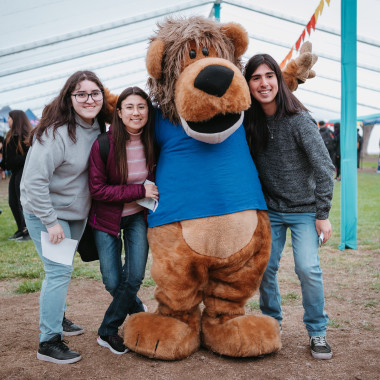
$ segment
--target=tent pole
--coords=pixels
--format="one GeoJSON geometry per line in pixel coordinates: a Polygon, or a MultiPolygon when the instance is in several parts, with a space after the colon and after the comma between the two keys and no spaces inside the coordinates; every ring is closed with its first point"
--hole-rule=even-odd
{"type": "Polygon", "coordinates": [[[357,0],[345,0],[341,2],[341,124],[340,133],[341,155],[341,242],[339,246],[340,251],[346,248],[357,249],[357,138],[357,30],[357,0]]]}

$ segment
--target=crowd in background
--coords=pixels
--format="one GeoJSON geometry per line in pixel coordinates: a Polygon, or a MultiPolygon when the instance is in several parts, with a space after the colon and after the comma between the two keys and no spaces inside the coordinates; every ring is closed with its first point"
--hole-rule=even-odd
{"type": "MultiPolygon", "coordinates": [[[[335,167],[335,180],[340,181],[341,179],[341,157],[340,134],[340,123],[338,122],[334,123],[332,131],[326,124],[322,119],[318,124],[320,133],[327,149],[329,153],[331,161],[332,161],[335,167]]],[[[363,138],[358,127],[357,129],[357,168],[361,167],[360,166],[360,162],[362,150],[363,142],[363,138]]]]}

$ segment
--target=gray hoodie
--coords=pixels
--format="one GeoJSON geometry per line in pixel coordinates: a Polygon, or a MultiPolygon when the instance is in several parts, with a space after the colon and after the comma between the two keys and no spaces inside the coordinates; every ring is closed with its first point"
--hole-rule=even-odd
{"type": "Polygon", "coordinates": [[[58,219],[69,220],[82,220],[87,218],[91,202],[88,185],[88,165],[90,150],[100,131],[99,125],[96,119],[92,126],[85,122],[77,115],[76,144],[69,138],[67,125],[62,126],[57,129],[53,138],[52,128],[48,128],[48,136],[44,133],[42,137],[43,144],[35,140],[28,153],[20,186],[22,207],[25,212],[37,216],[47,228],[54,226],[58,219]]]}

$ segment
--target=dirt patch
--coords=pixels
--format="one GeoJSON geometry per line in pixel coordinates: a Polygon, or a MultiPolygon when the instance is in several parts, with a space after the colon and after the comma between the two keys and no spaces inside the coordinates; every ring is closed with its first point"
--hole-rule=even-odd
{"type": "MultiPolygon", "coordinates": [[[[68,338],[69,347],[80,352],[83,358],[80,362],[70,365],[57,365],[36,360],[36,352],[38,344],[38,311],[39,293],[16,295],[14,291],[19,281],[0,281],[0,319],[2,323],[0,338],[0,379],[116,379],[288,379],[380,379],[379,351],[379,281],[376,272],[380,266],[378,252],[352,251],[341,252],[325,246],[321,251],[321,261],[324,275],[326,306],[330,319],[327,335],[334,352],[333,358],[328,361],[317,361],[312,358],[309,351],[307,334],[302,322],[303,311],[298,280],[293,271],[293,260],[288,247],[285,252],[280,271],[280,286],[284,301],[284,317],[282,338],[283,348],[279,353],[258,358],[238,359],[220,356],[203,349],[182,361],[172,362],[152,360],[131,352],[118,356],[99,346],[96,341],[98,327],[111,298],[105,290],[101,281],[79,279],[72,279],[69,289],[67,317],[84,327],[86,331],[83,335],[68,338]]],[[[157,304],[153,298],[153,287],[140,289],[140,297],[152,312],[157,304]]],[[[256,305],[258,298],[255,294],[250,305],[256,305]]],[[[260,313],[256,309],[252,312],[247,306],[247,313],[260,313]]]]}

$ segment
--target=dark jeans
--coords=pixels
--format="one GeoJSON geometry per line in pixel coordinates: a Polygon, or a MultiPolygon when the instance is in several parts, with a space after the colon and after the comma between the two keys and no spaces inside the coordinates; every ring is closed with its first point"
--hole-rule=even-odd
{"type": "Polygon", "coordinates": [[[143,281],[148,253],[147,230],[143,212],[122,217],[120,228],[123,235],[125,254],[125,262],[123,266],[121,257],[122,245],[121,239],[99,230],[94,230],[95,241],[97,246],[103,282],[106,288],[113,297],[112,301],[106,312],[102,323],[98,331],[99,336],[106,336],[116,334],[128,314],[131,314],[144,311],[143,305],[137,294],[143,281]]]}
{"type": "Polygon", "coordinates": [[[22,206],[20,200],[20,184],[22,176],[22,170],[18,170],[16,173],[12,173],[9,181],[8,198],[8,202],[13,215],[17,225],[18,231],[25,230],[26,226],[23,214],[22,206]]]}

